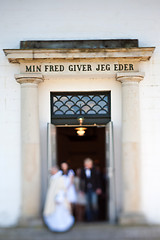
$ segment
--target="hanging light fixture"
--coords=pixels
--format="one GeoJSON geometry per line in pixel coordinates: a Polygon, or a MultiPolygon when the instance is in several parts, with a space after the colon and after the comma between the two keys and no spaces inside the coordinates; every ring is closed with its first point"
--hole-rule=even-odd
{"type": "Polygon", "coordinates": [[[83,120],[83,118],[81,117],[77,119],[79,120],[80,127],[74,129],[77,131],[78,136],[84,136],[85,132],[86,129],[88,129],[82,126],[83,120]]]}

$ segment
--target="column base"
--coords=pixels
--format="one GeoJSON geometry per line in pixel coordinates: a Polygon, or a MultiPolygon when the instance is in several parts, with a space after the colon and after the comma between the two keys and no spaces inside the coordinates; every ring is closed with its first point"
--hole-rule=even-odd
{"type": "Polygon", "coordinates": [[[20,227],[42,227],[43,225],[43,219],[41,218],[27,218],[21,217],[19,220],[17,225],[20,227]]]}
{"type": "Polygon", "coordinates": [[[119,218],[119,224],[122,225],[142,225],[147,224],[147,221],[145,217],[142,213],[122,213],[119,218]]]}

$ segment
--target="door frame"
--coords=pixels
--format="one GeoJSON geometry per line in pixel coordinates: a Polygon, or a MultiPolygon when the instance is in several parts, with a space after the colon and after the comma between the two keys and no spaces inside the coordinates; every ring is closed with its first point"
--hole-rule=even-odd
{"type": "MultiPolygon", "coordinates": [[[[106,182],[108,178],[108,185],[107,183],[109,190],[108,189],[109,197],[109,198],[107,202],[106,210],[108,213],[108,222],[114,224],[112,223],[116,223],[117,219],[117,209],[116,188],[116,184],[115,177],[116,171],[114,159],[114,150],[113,129],[113,122],[110,121],[110,122],[105,125],[99,125],[97,126],[104,127],[105,127],[105,142],[106,147],[105,151],[106,159],[106,165],[105,163],[106,169],[106,182]]],[[[50,170],[52,166],[57,164],[57,141],[56,136],[57,138],[57,127],[76,127],[80,125],[54,125],[48,122],[47,127],[47,141],[48,139],[47,146],[47,155],[48,171],[50,170]]],[[[91,127],[94,126],[95,128],[95,125],[90,125],[87,127],[91,127]]]]}

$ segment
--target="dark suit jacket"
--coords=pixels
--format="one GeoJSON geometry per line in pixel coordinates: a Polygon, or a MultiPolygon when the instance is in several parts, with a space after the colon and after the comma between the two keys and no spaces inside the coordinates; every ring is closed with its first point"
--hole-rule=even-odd
{"type": "Polygon", "coordinates": [[[91,177],[89,178],[87,178],[85,173],[85,169],[82,169],[81,172],[81,178],[80,187],[81,191],[87,192],[89,190],[88,185],[92,187],[90,187],[91,190],[96,191],[97,188],[101,188],[101,186],[100,177],[95,168],[92,168],[91,171],[91,177]]]}

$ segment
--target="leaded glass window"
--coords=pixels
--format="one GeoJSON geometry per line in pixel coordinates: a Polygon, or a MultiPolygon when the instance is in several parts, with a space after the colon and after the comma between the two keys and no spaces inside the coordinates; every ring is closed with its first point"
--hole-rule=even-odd
{"type": "Polygon", "coordinates": [[[102,92],[51,92],[51,122],[54,124],[77,124],[79,123],[77,119],[80,117],[84,117],[84,124],[105,124],[110,121],[111,116],[110,115],[110,92],[108,91],[102,92]]]}

